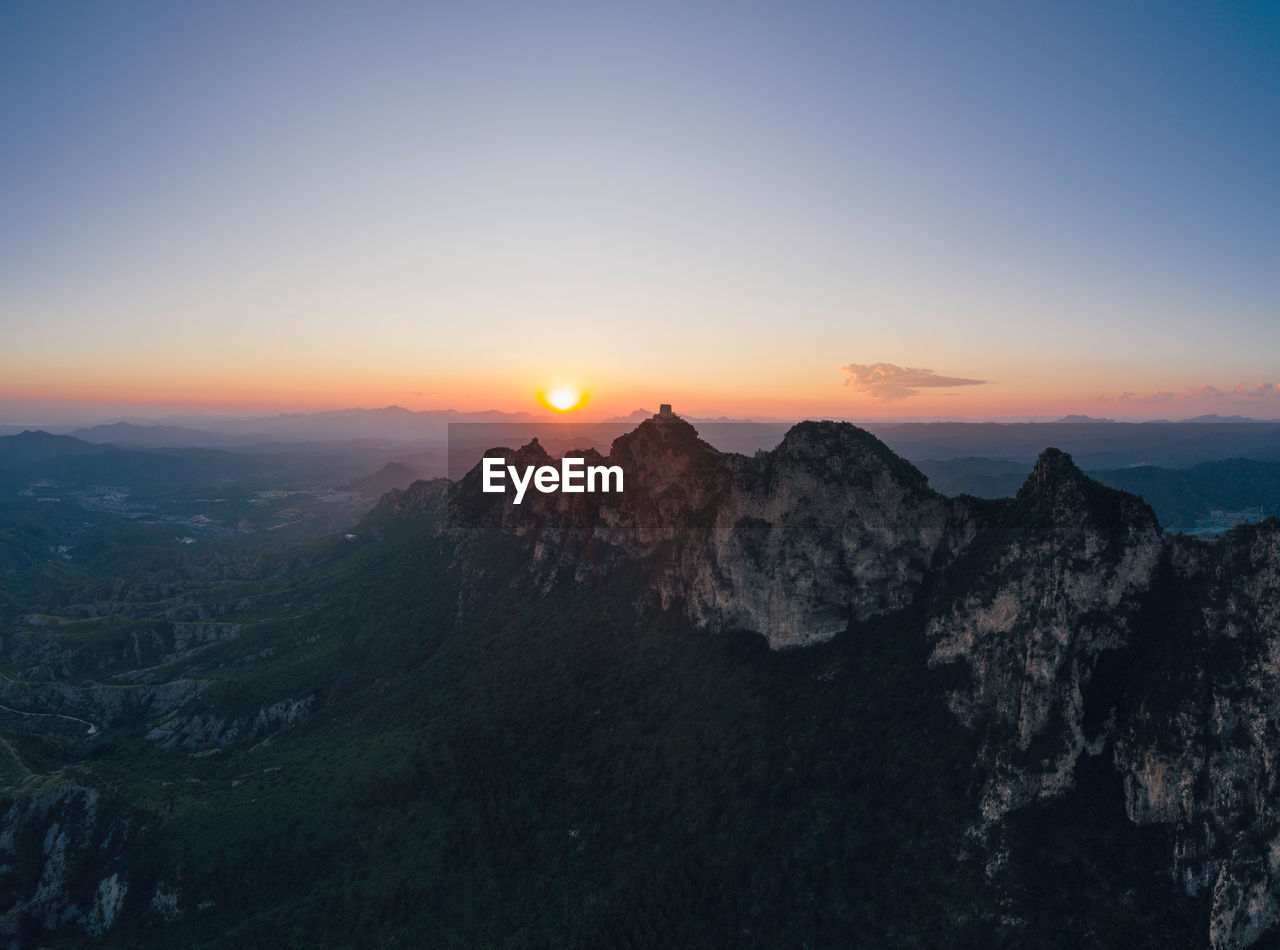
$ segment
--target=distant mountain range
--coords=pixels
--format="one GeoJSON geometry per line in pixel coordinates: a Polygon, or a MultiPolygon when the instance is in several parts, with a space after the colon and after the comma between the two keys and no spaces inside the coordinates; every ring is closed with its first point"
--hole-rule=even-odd
{"type": "Polygon", "coordinates": [[[386,462],[395,449],[380,450],[362,444],[336,443],[281,443],[242,445],[228,442],[219,447],[149,443],[144,437],[131,442],[96,443],[68,435],[57,435],[38,430],[0,437],[0,471],[27,478],[51,479],[79,485],[95,484],[128,486],[201,485],[251,476],[307,481],[349,480],[358,475],[362,477],[386,462]]]}
{"type": "Polygon", "coordinates": [[[363,495],[374,502],[383,495],[394,490],[403,490],[421,477],[420,473],[402,463],[390,462],[377,472],[351,483],[350,489],[363,495]]]}
{"type": "MultiPolygon", "coordinates": [[[[1279,420],[1261,420],[1238,415],[1224,416],[1216,414],[1206,414],[1177,421],[1191,423],[1218,423],[1222,422],[1239,423],[1267,423],[1276,424],[1279,420]]],[[[1055,421],[1062,423],[1114,423],[1118,420],[1106,418],[1098,418],[1080,414],[1070,414],[1055,421]]],[[[1168,424],[1172,420],[1150,420],[1162,424],[1168,424]]]]}
{"type": "Polygon", "coordinates": [[[1207,414],[1190,418],[1181,421],[1197,423],[1216,423],[1220,422],[1243,423],[1277,424],[1280,420],[1262,420],[1238,415],[1224,416],[1216,414],[1207,414]]]}
{"type": "MultiPolygon", "coordinates": [[[[1052,422],[861,422],[902,454],[912,459],[973,457],[1014,458],[1031,462],[1043,444],[1062,445],[1087,466],[1139,464],[1184,465],[1223,457],[1280,457],[1280,422],[1236,416],[1203,415],[1183,421],[1125,422],[1074,414],[1052,422]]],[[[420,450],[426,445],[444,445],[450,423],[495,423],[637,424],[654,414],[647,408],[589,423],[580,422],[579,417],[523,412],[435,410],[415,411],[394,405],[382,408],[277,414],[252,418],[193,416],[153,420],[134,418],[90,426],[51,426],[47,430],[101,444],[142,447],[224,447],[336,442],[397,443],[420,450]]],[[[772,440],[758,447],[767,448],[778,443],[792,421],[688,417],[694,424],[724,427],[740,424],[756,426],[772,440]]],[[[22,428],[0,426],[0,435],[15,434],[22,428]]],[[[737,442],[726,447],[739,451],[745,447],[737,442]]]]}
{"type": "Polygon", "coordinates": [[[87,442],[111,444],[121,446],[156,447],[207,446],[224,445],[234,441],[230,435],[210,430],[168,425],[142,425],[126,422],[117,422],[72,430],[68,435],[87,442]]]}
{"type": "MultiPolygon", "coordinates": [[[[58,456],[64,474],[75,466],[83,479],[98,469],[102,480],[127,477],[133,465],[141,477],[159,476],[167,469],[180,479],[183,466],[209,466],[208,473],[270,470],[310,474],[322,478],[363,478],[390,462],[427,477],[465,471],[485,448],[521,445],[537,434],[550,451],[592,447],[605,452],[613,439],[653,414],[643,408],[608,422],[580,422],[574,417],[538,417],[528,413],[413,412],[396,406],[381,409],[281,415],[262,419],[221,421],[222,428],[124,422],[76,429],[68,436],[42,432],[0,438],[0,462],[58,456]],[[111,447],[117,454],[73,464],[65,458],[96,455],[111,447]],[[163,452],[145,458],[118,453],[163,452]],[[450,423],[467,425],[451,432],[450,423]]],[[[1159,469],[1181,469],[1229,459],[1280,463],[1280,423],[1207,416],[1184,422],[1126,423],[1075,416],[1047,423],[877,423],[865,425],[897,453],[919,464],[943,493],[996,497],[1011,495],[1044,445],[1058,446],[1107,483],[1128,487],[1136,483],[1121,470],[1137,466],[1159,469]]],[[[703,438],[721,450],[750,454],[777,446],[790,423],[719,420],[697,420],[703,438]]],[[[1190,526],[1201,503],[1225,505],[1210,478],[1203,491],[1183,484],[1164,494],[1150,472],[1142,486],[1169,530],[1190,526]]],[[[1267,495],[1267,478],[1259,468],[1244,479],[1267,495]]]]}
{"type": "Polygon", "coordinates": [[[95,444],[69,436],[54,435],[43,431],[28,431],[16,435],[0,437],[0,468],[14,473],[85,484],[92,483],[131,485],[165,483],[184,483],[240,477],[269,469],[269,461],[263,458],[206,448],[189,448],[160,450],[95,444]]]}
{"type": "Polygon", "coordinates": [[[195,418],[158,424],[134,420],[74,429],[68,433],[90,441],[123,444],[183,446],[284,441],[333,441],[359,439],[376,439],[406,441],[443,440],[450,422],[531,422],[547,416],[528,412],[508,413],[496,411],[464,412],[452,410],[412,411],[396,405],[378,409],[350,409],[305,413],[285,413],[254,418],[195,418]]]}
{"type": "Polygon", "coordinates": [[[1126,423],[1105,421],[1033,423],[871,423],[864,425],[898,453],[912,460],[982,458],[1011,460],[1031,464],[1045,444],[1060,447],[1086,468],[1115,468],[1137,465],[1180,467],[1229,458],[1280,459],[1280,423],[1203,418],[1199,421],[1126,423]]]}

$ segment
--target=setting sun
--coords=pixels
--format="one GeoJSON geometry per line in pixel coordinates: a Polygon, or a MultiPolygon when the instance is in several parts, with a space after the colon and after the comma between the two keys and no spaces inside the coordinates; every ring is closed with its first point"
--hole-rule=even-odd
{"type": "Polygon", "coordinates": [[[569,412],[582,408],[586,404],[589,394],[576,388],[565,386],[557,386],[538,394],[539,401],[544,405],[558,412],[569,412]]]}

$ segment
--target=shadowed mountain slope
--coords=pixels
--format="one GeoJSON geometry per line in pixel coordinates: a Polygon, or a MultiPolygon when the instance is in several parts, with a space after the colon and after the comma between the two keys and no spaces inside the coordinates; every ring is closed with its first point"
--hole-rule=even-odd
{"type": "MultiPolygon", "coordinates": [[[[171,576],[86,589],[69,601],[36,606],[4,639],[5,706],[93,722],[92,737],[60,721],[8,721],[5,863],[6,925],[22,945],[70,946],[97,933],[103,946],[349,946],[370,940],[452,946],[1247,947],[1273,938],[1280,891],[1271,863],[1280,837],[1272,763],[1280,753],[1275,656],[1280,655],[1280,524],[1236,529],[1217,545],[1165,535],[1142,500],[1088,479],[1063,452],[1044,450],[1015,499],[946,499],[873,436],[848,424],[801,423],[773,450],[748,457],[717,452],[682,420],[653,418],[587,460],[624,469],[622,494],[530,494],[523,503],[480,491],[479,469],[458,482],[419,482],[388,494],[353,532],[292,561],[185,566],[171,576]]],[[[493,452],[520,466],[552,460],[534,443],[493,452]]]]}

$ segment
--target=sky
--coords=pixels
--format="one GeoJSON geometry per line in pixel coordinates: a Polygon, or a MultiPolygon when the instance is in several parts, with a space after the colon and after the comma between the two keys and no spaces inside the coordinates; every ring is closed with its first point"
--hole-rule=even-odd
{"type": "Polygon", "coordinates": [[[776,3],[772,4],[20,3],[0,2],[0,422],[176,411],[243,412],[399,405],[414,409],[538,409],[537,394],[559,385],[590,392],[585,411],[611,415],[668,401],[692,415],[861,418],[1186,417],[1211,412],[1280,419],[1280,4],[1270,3],[776,3]]]}

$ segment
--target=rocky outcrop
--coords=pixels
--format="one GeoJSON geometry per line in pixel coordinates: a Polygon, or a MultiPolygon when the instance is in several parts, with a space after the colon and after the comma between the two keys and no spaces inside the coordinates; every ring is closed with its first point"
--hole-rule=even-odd
{"type": "Polygon", "coordinates": [[[37,927],[46,932],[75,926],[96,937],[113,926],[128,892],[128,883],[118,855],[138,833],[129,823],[107,817],[102,788],[60,776],[34,777],[0,803],[4,810],[0,850],[0,936],[8,937],[10,946],[24,946],[20,938],[23,930],[37,927]],[[33,890],[25,885],[31,881],[37,882],[33,890]]]}
{"type": "Polygon", "coordinates": [[[235,637],[241,632],[241,624],[222,621],[203,621],[185,622],[153,617],[135,624],[124,635],[102,641],[74,636],[83,627],[67,620],[33,623],[27,616],[22,627],[0,638],[0,650],[21,679],[35,681],[77,677],[119,671],[133,679],[139,669],[163,666],[172,663],[198,647],[235,637]]]}
{"type": "MultiPolygon", "coordinates": [[[[713,629],[737,628],[759,632],[777,649],[828,640],[854,621],[902,609],[919,594],[933,565],[953,559],[974,535],[976,522],[967,500],[953,502],[931,491],[923,475],[866,432],[846,423],[804,423],[793,428],[777,448],[752,458],[720,452],[698,438],[693,426],[673,416],[653,418],[614,442],[608,457],[583,452],[586,463],[620,466],[626,490],[619,494],[530,493],[519,506],[508,496],[480,493],[478,466],[451,491],[449,529],[462,575],[471,591],[486,589],[488,572],[482,547],[496,532],[520,549],[525,580],[546,590],[559,581],[604,574],[623,561],[643,566],[656,607],[681,610],[696,624],[713,629]]],[[[536,440],[521,449],[490,452],[516,468],[553,462],[536,440]]]]}
{"type": "Polygon", "coordinates": [[[1249,946],[1280,921],[1280,524],[1275,521],[1231,533],[1215,548],[1179,542],[1164,587],[1156,592],[1180,608],[1166,619],[1161,642],[1148,646],[1151,673],[1139,680],[1134,708],[1116,742],[1115,761],[1124,778],[1126,812],[1135,823],[1167,823],[1176,829],[1175,871],[1189,894],[1211,894],[1210,944],[1217,949],[1249,946]]]}
{"type": "Polygon", "coordinates": [[[929,621],[926,632],[933,645],[929,666],[962,666],[961,684],[948,692],[948,705],[966,725],[983,730],[986,781],[980,807],[988,821],[1037,799],[1068,790],[1079,757],[1088,751],[1098,754],[1115,724],[1109,715],[1086,722],[1086,697],[1101,655],[1128,646],[1165,542],[1153,513],[1137,499],[1090,482],[1063,452],[1044,452],[1019,496],[997,516],[969,554],[965,588],[946,609],[929,621]]]}
{"type": "Polygon", "coordinates": [[[729,490],[718,499],[705,536],[682,550],[677,572],[658,587],[665,606],[683,602],[692,621],[704,627],[752,630],[764,634],[775,649],[826,640],[846,629],[850,622],[902,609],[916,597],[935,558],[950,559],[972,535],[973,524],[966,511],[929,491],[925,480],[864,433],[847,424],[811,423],[793,428],[775,450],[739,468],[729,490]]]}
{"type": "Polygon", "coordinates": [[[298,699],[286,699],[258,709],[254,715],[231,718],[222,717],[210,712],[188,714],[173,712],[156,723],[146,734],[146,738],[166,751],[180,749],[196,753],[225,748],[231,744],[258,741],[279,730],[291,727],[306,717],[311,712],[315,697],[308,696],[298,699]]]}

